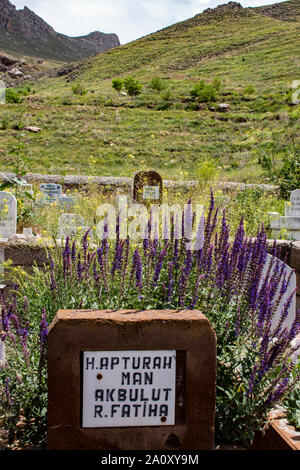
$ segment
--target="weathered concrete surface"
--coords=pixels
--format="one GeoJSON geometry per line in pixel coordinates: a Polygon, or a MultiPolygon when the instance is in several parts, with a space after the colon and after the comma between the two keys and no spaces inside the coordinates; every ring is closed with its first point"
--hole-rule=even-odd
{"type": "Polygon", "coordinates": [[[198,311],[152,311],[142,312],[126,310],[128,311],[59,311],[49,328],[48,349],[48,430],[47,447],[52,450],[170,450],[191,449],[214,449],[214,425],[216,382],[216,336],[206,317],[198,311]],[[185,376],[185,419],[182,424],[171,426],[116,428],[81,428],[81,367],[80,357],[82,351],[157,350],[169,350],[186,351],[185,376]]]}

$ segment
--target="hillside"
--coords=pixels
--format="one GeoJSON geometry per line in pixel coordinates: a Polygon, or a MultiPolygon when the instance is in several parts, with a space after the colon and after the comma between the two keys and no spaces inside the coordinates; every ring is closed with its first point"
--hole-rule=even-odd
{"type": "Polygon", "coordinates": [[[0,0],[0,49],[7,53],[41,58],[63,62],[69,62],[95,55],[113,47],[119,46],[120,42],[116,34],[107,34],[99,32],[93,32],[86,36],[72,38],[58,33],[41,18],[27,7],[21,10],[17,10],[13,4],[8,0],[0,0]]]}
{"type": "MultiPolygon", "coordinates": [[[[129,176],[139,168],[155,168],[166,178],[192,179],[199,176],[197,165],[204,160],[210,169],[218,169],[219,179],[249,182],[268,182],[270,176],[258,162],[270,161],[279,166],[284,155],[293,153],[299,144],[299,107],[291,103],[291,88],[293,81],[300,78],[299,61],[300,21],[290,13],[291,6],[297,13],[300,9],[300,0],[295,0],[272,6],[273,12],[280,12],[282,19],[274,18],[267,7],[246,9],[233,2],[203,13],[126,45],[111,50],[63,70],[57,77],[34,84],[36,93],[24,101],[24,124],[40,126],[43,130],[39,135],[24,134],[24,144],[27,149],[26,162],[28,170],[66,174],[79,173],[101,175],[129,176]],[[123,78],[131,74],[143,84],[142,94],[135,97],[117,94],[112,88],[112,78],[123,78]],[[220,80],[220,87],[212,103],[193,100],[190,92],[201,79],[210,85],[214,79],[220,80]],[[151,80],[158,75],[165,87],[160,93],[150,88],[151,80]],[[226,112],[218,106],[222,103],[229,105],[226,112]]],[[[6,130],[0,131],[0,146],[3,169],[12,169],[14,164],[9,152],[17,137],[12,125],[18,120],[18,107],[9,104],[4,111],[10,123],[6,130]]]]}

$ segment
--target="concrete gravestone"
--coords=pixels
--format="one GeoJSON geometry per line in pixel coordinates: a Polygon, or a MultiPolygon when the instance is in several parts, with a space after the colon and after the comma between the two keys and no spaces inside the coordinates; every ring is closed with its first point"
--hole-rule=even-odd
{"type": "Polygon", "coordinates": [[[291,327],[296,317],[296,275],[291,268],[282,261],[281,260],[270,255],[267,255],[266,262],[263,270],[261,279],[260,284],[261,289],[265,277],[271,267],[269,278],[270,279],[272,275],[276,270],[280,271],[283,266],[284,272],[278,285],[274,302],[280,297],[280,300],[277,306],[272,319],[272,325],[274,329],[277,327],[282,312],[286,303],[293,292],[294,292],[293,298],[291,303],[289,307],[287,316],[283,324],[283,328],[287,327],[287,329],[291,327]],[[288,280],[289,276],[291,276],[287,289],[285,293],[281,295],[280,291],[282,286],[283,282],[288,280]]]}
{"type": "Polygon", "coordinates": [[[281,216],[272,220],[270,225],[272,230],[273,236],[277,237],[282,229],[287,231],[285,238],[296,241],[300,241],[300,188],[291,192],[290,203],[286,204],[285,211],[285,216],[281,216]]]}
{"type": "Polygon", "coordinates": [[[12,236],[16,234],[17,212],[17,201],[15,197],[11,194],[4,191],[0,191],[0,239],[8,239],[12,236]]]}
{"type": "Polygon", "coordinates": [[[84,226],[84,221],[83,217],[78,214],[62,214],[59,218],[59,238],[64,239],[69,236],[70,237],[75,236],[79,234],[83,235],[87,231],[89,227],[84,226]]]}
{"type": "Polygon", "coordinates": [[[73,198],[62,195],[63,196],[58,197],[58,202],[60,207],[67,210],[71,210],[73,208],[74,204],[74,200],[73,198]]]}
{"type": "Polygon", "coordinates": [[[38,187],[44,198],[40,201],[43,203],[50,204],[56,202],[59,197],[62,196],[62,187],[60,184],[48,183],[44,183],[46,184],[42,184],[38,187]]]}
{"type": "Polygon", "coordinates": [[[216,381],[216,336],[207,319],[198,311],[149,311],[145,312],[129,311],[60,311],[50,326],[48,341],[48,430],[47,445],[50,450],[146,450],[214,449],[214,424],[216,381]]]}
{"type": "Polygon", "coordinates": [[[137,173],[134,177],[133,186],[133,202],[146,204],[151,203],[162,204],[162,189],[163,189],[161,176],[157,172],[153,171],[142,171],[137,173]]]}

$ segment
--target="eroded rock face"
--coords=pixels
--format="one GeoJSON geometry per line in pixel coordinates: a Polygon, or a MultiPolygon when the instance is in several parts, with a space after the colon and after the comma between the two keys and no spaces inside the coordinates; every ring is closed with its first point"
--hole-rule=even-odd
{"type": "Polygon", "coordinates": [[[14,50],[18,51],[18,47],[24,47],[24,39],[27,50],[32,46],[33,55],[65,61],[70,61],[83,58],[103,52],[106,50],[120,45],[119,37],[115,34],[107,34],[99,32],[94,32],[86,36],[72,38],[58,33],[41,18],[28,8],[17,10],[15,6],[8,0],[0,0],[0,33],[5,33],[9,36],[1,39],[1,49],[10,50],[13,44],[14,50]],[[20,43],[18,45],[18,38],[20,43]]]}

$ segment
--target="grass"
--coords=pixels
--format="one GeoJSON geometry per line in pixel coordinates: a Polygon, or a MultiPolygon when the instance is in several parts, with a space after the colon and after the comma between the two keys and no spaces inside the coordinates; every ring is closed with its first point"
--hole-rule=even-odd
{"type": "MultiPolygon", "coordinates": [[[[66,77],[50,79],[35,83],[36,95],[28,97],[21,105],[7,105],[0,110],[0,117],[4,111],[10,122],[6,129],[0,130],[0,148],[1,170],[13,170],[14,162],[9,152],[15,143],[16,132],[13,128],[22,107],[24,125],[36,125],[42,128],[41,134],[35,135],[23,132],[23,140],[26,150],[26,167],[28,171],[61,174],[82,174],[130,176],[138,169],[157,169],[165,179],[194,179],[198,177],[197,168],[200,161],[211,159],[219,168],[221,181],[267,182],[270,175],[266,175],[258,163],[260,157],[267,154],[280,166],[282,153],[289,151],[292,145],[299,145],[299,109],[291,105],[290,88],[293,81],[299,78],[299,21],[282,21],[257,13],[256,8],[222,12],[206,13],[85,61],[80,68],[66,77]],[[216,77],[222,80],[216,103],[199,105],[191,102],[190,91],[196,82],[201,79],[210,82],[216,77]],[[118,77],[124,78],[131,74],[145,85],[142,94],[134,98],[118,95],[112,88],[112,79],[118,77]],[[160,76],[167,88],[160,93],[150,88],[154,76],[160,76]],[[81,83],[88,92],[83,96],[74,94],[71,87],[81,83]],[[217,112],[217,104],[221,102],[230,103],[230,112],[217,112]],[[244,91],[248,84],[254,85],[254,93],[250,95],[244,91]],[[215,106],[215,111],[209,111],[211,105],[215,106]],[[91,168],[90,159],[95,162],[91,168]]],[[[293,7],[299,7],[299,0],[293,0],[293,7]]],[[[292,4],[286,1],[286,9],[292,4]]],[[[285,4],[280,4],[283,12],[285,4]]]]}

